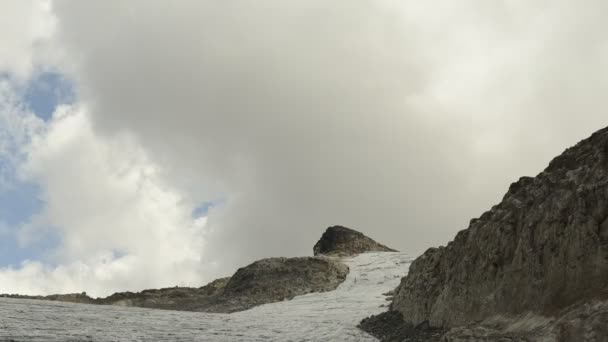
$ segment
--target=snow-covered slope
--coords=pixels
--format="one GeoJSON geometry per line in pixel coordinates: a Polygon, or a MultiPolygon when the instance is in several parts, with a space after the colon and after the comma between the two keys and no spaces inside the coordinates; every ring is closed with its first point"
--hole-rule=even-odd
{"type": "Polygon", "coordinates": [[[357,329],[356,325],[364,317],[384,311],[387,302],[382,294],[396,287],[402,276],[406,274],[412,259],[404,253],[367,253],[343,260],[351,268],[348,277],[335,291],[298,296],[292,300],[259,306],[250,310],[231,314],[216,314],[170,311],[77,304],[30,300],[0,299],[0,341],[231,341],[376,341],[376,339],[357,329]]]}

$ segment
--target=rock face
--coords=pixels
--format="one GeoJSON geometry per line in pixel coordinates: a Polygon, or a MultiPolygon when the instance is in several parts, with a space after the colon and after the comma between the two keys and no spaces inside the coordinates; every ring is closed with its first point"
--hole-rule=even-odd
{"type": "MultiPolygon", "coordinates": [[[[401,313],[405,322],[415,325],[428,321],[432,327],[448,327],[465,326],[494,316],[515,317],[528,313],[545,317],[565,317],[594,301],[608,299],[608,127],[594,134],[554,159],[544,171],[534,178],[524,177],[510,186],[501,203],[471,222],[468,229],[459,232],[453,241],[445,247],[429,249],[411,265],[409,273],[397,288],[391,309],[401,313]]],[[[588,311],[587,318],[571,329],[572,336],[583,337],[597,332],[596,320],[603,321],[604,331],[608,321],[608,310],[600,305],[599,309],[588,311]]],[[[459,341],[457,337],[448,334],[445,341],[459,341]]],[[[558,341],[576,341],[567,337],[558,341]]],[[[597,341],[581,337],[580,341],[597,341]]]]}
{"type": "Polygon", "coordinates": [[[240,269],[231,277],[217,303],[204,311],[223,312],[229,312],[245,310],[258,305],[291,299],[296,296],[314,292],[322,292],[334,290],[346,277],[349,271],[348,266],[336,260],[319,257],[297,257],[295,258],[270,258],[260,260],[240,269]]]}
{"type": "Polygon", "coordinates": [[[136,293],[128,292],[116,293],[108,297],[99,299],[92,299],[94,304],[102,304],[176,310],[214,312],[226,313],[245,310],[258,305],[291,299],[296,296],[313,292],[321,292],[334,290],[346,277],[349,271],[347,266],[335,260],[317,257],[301,257],[297,258],[270,258],[260,260],[238,270],[232,277],[218,279],[207,285],[200,288],[177,287],[157,290],[146,290],[136,293]]]}
{"type": "Polygon", "coordinates": [[[390,252],[397,252],[394,250],[376,242],[370,238],[359,232],[342,226],[334,226],[328,228],[313,248],[314,255],[329,255],[350,256],[365,252],[379,252],[383,251],[390,252]]]}

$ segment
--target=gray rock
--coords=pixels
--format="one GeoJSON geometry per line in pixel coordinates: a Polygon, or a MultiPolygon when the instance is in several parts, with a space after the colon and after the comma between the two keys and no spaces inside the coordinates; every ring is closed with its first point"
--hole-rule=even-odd
{"type": "Polygon", "coordinates": [[[516,342],[541,341],[576,342],[582,341],[587,342],[601,342],[608,341],[608,301],[594,300],[583,304],[579,303],[565,309],[558,314],[551,317],[530,313],[519,315],[514,317],[494,316],[479,323],[453,328],[443,336],[442,342],[505,342],[509,341],[516,342]]]}
{"type": "Polygon", "coordinates": [[[404,341],[411,342],[440,342],[445,330],[441,328],[430,327],[426,321],[416,326],[403,320],[401,313],[394,311],[388,311],[383,313],[366,318],[362,320],[358,327],[373,336],[384,342],[400,342],[404,341]]]}
{"type": "Polygon", "coordinates": [[[396,252],[396,250],[387,247],[374,241],[370,238],[359,232],[342,226],[334,226],[328,228],[313,248],[314,255],[329,255],[350,256],[366,252],[380,252],[384,251],[389,252],[396,252]]]}
{"type": "Polygon", "coordinates": [[[223,291],[230,278],[217,279],[210,283],[200,288],[184,287],[174,287],[159,289],[150,289],[135,293],[131,292],[125,292],[115,293],[105,298],[95,299],[94,304],[99,304],[138,307],[186,311],[199,311],[215,303],[223,291]]]}
{"type": "MultiPolygon", "coordinates": [[[[554,159],[544,171],[534,178],[524,177],[510,186],[501,203],[471,222],[468,229],[462,231],[445,247],[431,248],[413,262],[408,273],[396,290],[391,309],[402,314],[405,322],[416,325],[427,320],[431,326],[445,328],[470,325],[496,315],[511,317],[531,313],[545,317],[560,317],[576,311],[579,304],[608,299],[608,127],[594,134],[554,159]]],[[[568,330],[587,329],[583,323],[573,323],[574,328],[564,328],[568,330]]],[[[608,322],[603,314],[597,314],[605,327],[608,322]]],[[[558,341],[573,341],[577,339],[566,338],[558,341]]],[[[459,341],[454,338],[445,341],[459,341]]]]}
{"type": "Polygon", "coordinates": [[[296,296],[314,292],[324,292],[333,290],[344,281],[349,271],[348,266],[334,259],[322,257],[298,257],[294,258],[270,258],[260,260],[238,270],[230,279],[219,298],[217,303],[204,310],[210,312],[231,312],[245,310],[258,305],[292,299],[296,296]]]}
{"type": "Polygon", "coordinates": [[[349,271],[348,267],[339,261],[330,258],[318,257],[300,257],[296,258],[270,258],[260,260],[238,270],[232,277],[218,279],[207,285],[200,288],[177,287],[154,290],[145,290],[137,293],[127,292],[116,293],[108,297],[99,299],[93,299],[93,304],[101,304],[188,311],[228,313],[245,310],[259,305],[291,299],[296,296],[313,292],[321,292],[334,290],[346,277],[349,271]]]}

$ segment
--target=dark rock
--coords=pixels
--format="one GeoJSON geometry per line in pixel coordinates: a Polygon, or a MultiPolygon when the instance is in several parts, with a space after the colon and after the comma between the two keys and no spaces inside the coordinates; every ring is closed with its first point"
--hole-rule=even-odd
{"type": "Polygon", "coordinates": [[[193,311],[198,311],[216,303],[217,299],[222,293],[225,286],[228,282],[230,278],[220,278],[200,288],[182,287],[172,287],[160,289],[154,289],[144,290],[140,292],[125,292],[115,293],[105,298],[96,299],[94,304],[99,304],[151,308],[172,310],[193,311]]]}
{"type": "Polygon", "coordinates": [[[361,321],[359,328],[382,341],[391,342],[399,342],[403,341],[414,342],[439,342],[445,331],[443,329],[430,327],[426,321],[416,326],[410,323],[404,322],[402,315],[396,311],[388,311],[377,315],[368,317],[361,321]]]}
{"type": "MultiPolygon", "coordinates": [[[[468,228],[458,233],[453,241],[445,247],[430,249],[412,263],[408,274],[397,288],[391,309],[402,314],[405,322],[414,325],[427,321],[434,327],[483,326],[477,323],[492,317],[515,317],[528,314],[538,317],[550,317],[555,322],[595,300],[608,298],[608,174],[608,127],[594,134],[554,159],[546,169],[536,177],[523,177],[511,186],[501,202],[479,218],[472,220],[468,228]]],[[[603,334],[592,319],[587,327],[580,320],[572,319],[573,328],[563,328],[566,337],[546,339],[550,341],[608,341],[605,335],[599,339],[573,339],[567,336],[583,336],[576,331],[603,334]]],[[[602,321],[604,328],[608,323],[603,309],[590,316],[602,321]]],[[[511,340],[526,339],[515,335],[511,340]]],[[[449,341],[467,340],[453,337],[449,341]]],[[[555,330],[555,326],[544,331],[555,330]]]]}
{"type": "Polygon", "coordinates": [[[223,312],[230,312],[244,310],[258,305],[292,299],[296,296],[314,292],[322,292],[334,290],[338,285],[344,281],[349,271],[348,267],[340,262],[332,259],[319,257],[299,257],[295,258],[270,258],[260,260],[240,269],[231,277],[217,303],[204,311],[223,312]]]}
{"type": "Polygon", "coordinates": [[[180,287],[146,290],[137,293],[129,292],[115,293],[105,298],[93,299],[86,303],[175,310],[213,312],[226,313],[245,310],[258,305],[291,299],[296,296],[313,292],[321,292],[334,290],[346,277],[349,271],[347,266],[333,259],[317,257],[302,257],[298,258],[272,258],[260,260],[238,270],[232,277],[218,279],[200,288],[180,287]]]}
{"type": "Polygon", "coordinates": [[[370,238],[359,232],[342,226],[335,226],[327,228],[323,235],[315,245],[313,249],[315,255],[331,255],[350,256],[366,252],[396,252],[396,250],[387,247],[374,241],[370,238]]]}
{"type": "Polygon", "coordinates": [[[563,310],[559,314],[549,317],[529,313],[515,317],[496,316],[482,322],[450,329],[443,337],[442,342],[468,342],[472,341],[495,342],[532,342],[536,341],[575,342],[601,342],[608,341],[608,301],[595,300],[583,304],[579,303],[563,310]]]}

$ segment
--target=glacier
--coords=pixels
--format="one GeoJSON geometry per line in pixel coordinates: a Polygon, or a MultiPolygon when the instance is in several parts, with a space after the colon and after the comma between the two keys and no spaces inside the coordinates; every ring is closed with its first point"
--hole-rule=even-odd
{"type": "Polygon", "coordinates": [[[279,341],[283,342],[334,341],[369,342],[378,340],[355,327],[364,318],[387,310],[388,302],[384,293],[393,290],[407,273],[413,258],[404,253],[392,252],[374,252],[341,259],[350,269],[348,276],[334,291],[297,296],[292,300],[262,305],[249,310],[230,314],[219,314],[65,303],[48,301],[0,298],[0,341],[28,342],[55,341],[77,342],[154,341],[279,341]]]}

